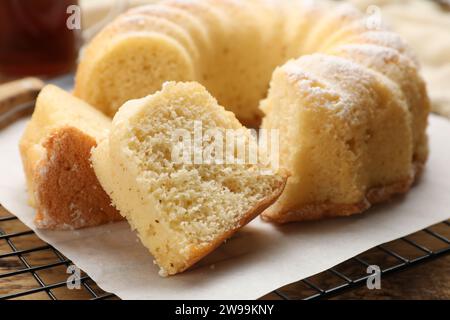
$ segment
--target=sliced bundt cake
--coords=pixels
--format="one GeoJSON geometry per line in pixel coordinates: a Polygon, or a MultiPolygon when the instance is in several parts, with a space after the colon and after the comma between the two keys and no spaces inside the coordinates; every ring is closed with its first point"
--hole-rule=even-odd
{"type": "Polygon", "coordinates": [[[142,97],[159,89],[162,83],[169,80],[199,82],[246,126],[259,126],[263,118],[264,126],[291,137],[280,141],[282,165],[293,174],[283,196],[264,216],[268,219],[280,222],[346,215],[363,211],[373,203],[389,198],[393,194],[407,191],[428,157],[428,145],[426,132],[429,103],[425,85],[420,75],[418,62],[404,41],[380,22],[369,21],[368,17],[349,5],[326,1],[288,0],[284,1],[259,0],[166,0],[153,5],[132,9],[103,30],[89,45],[77,71],[75,94],[112,116],[120,105],[129,99],[142,97]],[[306,147],[322,139],[324,143],[305,153],[306,147]],[[332,113],[339,109],[347,110],[336,117],[332,113]],[[340,77],[334,70],[343,70],[340,77]],[[298,63],[287,61],[298,58],[298,63]],[[392,153],[392,160],[386,150],[392,153]]]}

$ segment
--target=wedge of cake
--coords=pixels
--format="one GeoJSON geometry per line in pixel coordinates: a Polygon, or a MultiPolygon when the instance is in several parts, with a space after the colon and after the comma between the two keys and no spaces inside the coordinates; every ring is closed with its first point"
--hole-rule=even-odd
{"type": "Polygon", "coordinates": [[[111,198],[115,206],[137,232],[142,243],[150,250],[161,270],[160,275],[172,275],[183,271],[213,250],[240,228],[249,222],[277,199],[283,190],[286,180],[285,174],[272,173],[266,161],[267,155],[259,151],[255,136],[242,126],[232,113],[227,111],[198,83],[180,83],[170,82],[163,85],[163,90],[145,98],[130,101],[120,108],[114,119],[108,138],[102,141],[92,152],[92,162],[99,181],[111,198]],[[228,139],[222,145],[219,139],[234,136],[237,142],[231,147],[228,139]],[[252,163],[250,149],[258,153],[258,161],[252,163]]]}
{"type": "Polygon", "coordinates": [[[111,120],[99,111],[56,86],[48,85],[41,92],[38,97],[33,115],[20,141],[20,150],[26,177],[30,203],[37,211],[35,222],[39,228],[50,229],[75,229],[94,226],[123,219],[116,209],[110,205],[110,199],[101,187],[90,164],[90,150],[103,137],[107,134],[111,125],[111,120]]]}

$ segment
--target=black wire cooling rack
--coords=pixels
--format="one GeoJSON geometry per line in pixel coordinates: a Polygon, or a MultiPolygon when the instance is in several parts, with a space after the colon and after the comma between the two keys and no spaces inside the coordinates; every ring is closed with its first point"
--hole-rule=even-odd
{"type": "MultiPolygon", "coordinates": [[[[70,290],[67,285],[68,273],[67,269],[73,263],[56,249],[39,239],[33,231],[29,229],[14,216],[0,206],[0,299],[89,299],[93,300],[106,299],[118,299],[115,295],[102,291],[86,273],[81,273],[81,286],[79,290],[70,290]]],[[[304,299],[308,300],[331,298],[344,292],[363,285],[371,274],[367,274],[367,266],[378,265],[382,275],[394,273],[442,256],[450,253],[450,220],[448,220],[403,238],[378,246],[321,273],[276,290],[262,298],[290,300],[304,299]]]]}

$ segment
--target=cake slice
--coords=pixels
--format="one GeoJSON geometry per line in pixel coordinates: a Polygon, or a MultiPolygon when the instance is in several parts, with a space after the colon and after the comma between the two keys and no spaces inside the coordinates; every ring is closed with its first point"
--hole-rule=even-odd
{"type": "Polygon", "coordinates": [[[283,190],[286,180],[285,174],[274,174],[265,160],[268,156],[258,150],[255,137],[238,122],[233,113],[226,111],[200,84],[168,82],[164,85],[162,90],[145,98],[130,101],[120,108],[114,119],[108,139],[103,140],[92,152],[92,162],[99,181],[111,198],[115,206],[137,232],[142,243],[150,250],[161,270],[160,275],[171,275],[181,272],[209,253],[239,229],[250,221],[276,200],[283,190]],[[238,138],[233,146],[228,138],[221,146],[218,141],[233,134],[238,138]],[[258,153],[258,161],[252,162],[250,158],[250,149],[258,153]],[[249,152],[240,152],[243,148],[249,152]]]}
{"type": "Polygon", "coordinates": [[[97,110],[66,92],[53,85],[48,85],[42,90],[37,99],[33,115],[20,141],[20,150],[26,177],[30,204],[38,210],[34,221],[39,228],[50,229],[75,229],[94,226],[110,222],[121,220],[121,216],[111,204],[108,196],[101,187],[95,175],[89,160],[91,148],[96,145],[98,141],[108,133],[111,123],[110,119],[97,110]]]}

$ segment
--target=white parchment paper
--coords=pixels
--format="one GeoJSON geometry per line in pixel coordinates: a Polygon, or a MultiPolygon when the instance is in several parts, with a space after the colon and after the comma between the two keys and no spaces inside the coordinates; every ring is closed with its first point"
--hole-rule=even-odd
{"type": "Polygon", "coordinates": [[[125,299],[255,299],[279,287],[325,270],[379,244],[393,240],[449,218],[450,212],[450,120],[431,115],[429,132],[432,152],[425,172],[419,183],[407,195],[387,204],[378,206],[361,215],[314,222],[292,224],[280,227],[263,222],[258,218],[191,270],[179,275],[167,278],[158,277],[158,268],[153,265],[151,256],[141,244],[125,222],[77,231],[60,232],[36,230],[33,224],[33,211],[27,204],[24,178],[17,145],[27,120],[20,120],[0,132],[0,203],[36,232],[38,236],[59,250],[89,275],[103,289],[125,299]]]}

